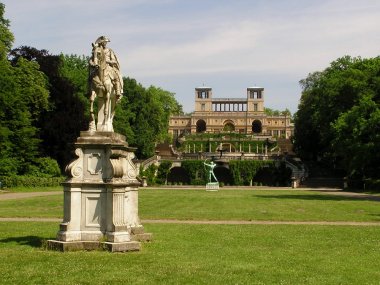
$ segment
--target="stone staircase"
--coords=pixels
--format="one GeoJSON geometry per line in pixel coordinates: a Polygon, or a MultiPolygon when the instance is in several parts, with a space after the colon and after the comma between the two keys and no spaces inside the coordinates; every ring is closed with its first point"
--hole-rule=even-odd
{"type": "Polygon", "coordinates": [[[293,144],[290,139],[280,138],[278,138],[277,143],[278,148],[279,148],[281,153],[291,155],[295,155],[294,151],[293,150],[293,144]]]}

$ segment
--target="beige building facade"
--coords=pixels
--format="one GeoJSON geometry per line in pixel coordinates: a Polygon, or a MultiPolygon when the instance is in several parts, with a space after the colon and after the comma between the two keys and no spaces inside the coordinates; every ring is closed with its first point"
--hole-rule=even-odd
{"type": "Polygon", "coordinates": [[[288,138],[293,135],[294,127],[289,116],[285,115],[277,116],[270,116],[265,114],[264,109],[264,88],[260,87],[248,87],[246,91],[246,96],[242,98],[213,98],[212,87],[195,87],[195,110],[190,116],[171,116],[169,120],[169,133],[175,138],[184,134],[207,133],[217,133],[232,132],[253,135],[255,136],[278,137],[288,138]]]}

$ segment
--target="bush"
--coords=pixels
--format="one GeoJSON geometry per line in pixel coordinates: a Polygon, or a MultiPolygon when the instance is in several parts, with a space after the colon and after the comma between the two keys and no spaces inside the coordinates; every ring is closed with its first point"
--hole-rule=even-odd
{"type": "Polygon", "coordinates": [[[274,167],[274,163],[273,161],[251,160],[231,160],[229,164],[231,173],[233,178],[233,184],[236,185],[250,185],[251,181],[253,182],[253,180],[259,170],[266,167],[274,167]]]}
{"type": "Polygon", "coordinates": [[[0,176],[7,176],[14,175],[18,173],[19,163],[17,159],[13,158],[2,158],[4,159],[0,159],[0,176]]]}
{"type": "Polygon", "coordinates": [[[205,173],[206,171],[202,160],[185,160],[183,161],[182,162],[182,166],[188,174],[190,179],[190,184],[193,185],[205,185],[207,182],[205,173]]]}
{"type": "Polygon", "coordinates": [[[59,177],[61,173],[60,174],[60,169],[58,164],[57,161],[51,158],[47,157],[43,157],[41,158],[37,158],[34,162],[33,164],[28,165],[26,173],[27,176],[42,177],[59,177]]]}
{"type": "Polygon", "coordinates": [[[61,184],[65,179],[65,177],[41,177],[23,176],[19,176],[13,175],[15,176],[0,176],[0,181],[2,182],[2,186],[5,187],[9,188],[16,187],[45,187],[60,186],[60,182],[61,184]]]}
{"type": "Polygon", "coordinates": [[[61,174],[59,165],[57,161],[49,157],[46,157],[42,158],[38,158],[36,161],[36,163],[40,170],[40,172],[42,175],[46,175],[52,177],[59,177],[61,174]]]}
{"type": "Polygon", "coordinates": [[[162,160],[157,170],[157,174],[156,181],[157,184],[165,184],[167,181],[168,175],[170,171],[171,165],[172,167],[172,163],[173,162],[164,160],[163,162],[162,160]]]}
{"type": "Polygon", "coordinates": [[[156,183],[156,176],[157,166],[153,164],[152,164],[148,166],[146,170],[142,170],[140,171],[141,175],[146,177],[147,181],[147,183],[149,186],[157,184],[156,183]]]}

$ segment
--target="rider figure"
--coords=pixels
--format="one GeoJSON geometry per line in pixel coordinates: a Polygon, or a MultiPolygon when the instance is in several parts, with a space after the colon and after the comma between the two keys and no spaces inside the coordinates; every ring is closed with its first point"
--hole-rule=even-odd
{"type": "Polygon", "coordinates": [[[112,82],[114,86],[116,95],[116,98],[119,100],[122,96],[122,86],[123,84],[122,77],[118,60],[115,54],[112,49],[108,48],[107,47],[107,43],[111,41],[106,37],[104,36],[101,36],[96,40],[95,44],[102,48],[105,56],[106,64],[110,66],[112,69],[112,78],[113,78],[112,82]]]}

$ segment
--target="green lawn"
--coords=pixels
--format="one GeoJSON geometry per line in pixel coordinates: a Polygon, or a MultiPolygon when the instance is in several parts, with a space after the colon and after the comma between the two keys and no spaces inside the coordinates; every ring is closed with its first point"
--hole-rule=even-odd
{"type": "Polygon", "coordinates": [[[330,195],[322,192],[300,191],[237,190],[223,190],[216,192],[207,192],[203,190],[178,190],[174,191],[162,190],[141,190],[139,196],[141,202],[139,210],[142,218],[151,219],[155,218],[197,220],[265,220],[288,221],[380,221],[380,202],[362,200],[351,198],[330,195]]]}
{"type": "MultiPolygon", "coordinates": [[[[296,191],[288,190],[284,191],[252,190],[223,190],[216,192],[207,192],[203,190],[158,190],[144,189],[139,191],[139,210],[141,219],[169,219],[192,220],[264,220],[289,221],[380,221],[380,202],[363,200],[331,195],[322,192],[306,191],[296,191]]],[[[0,217],[53,217],[60,218],[63,214],[62,206],[63,200],[62,195],[46,196],[17,200],[0,201],[0,217]]]]}
{"type": "Polygon", "coordinates": [[[190,225],[146,224],[146,230],[153,233],[155,241],[143,244],[141,252],[122,254],[114,254],[106,252],[71,252],[65,253],[46,251],[41,246],[41,240],[54,237],[58,227],[56,223],[30,223],[20,222],[16,223],[2,222],[0,226],[1,284],[378,284],[380,279],[378,267],[380,256],[380,227],[321,226],[295,225],[287,226],[281,225],[190,225]]]}
{"type": "MultiPolygon", "coordinates": [[[[380,226],[282,225],[214,225],[180,224],[144,224],[146,231],[154,234],[154,242],[144,243],[140,252],[122,254],[97,251],[60,253],[44,249],[45,239],[54,239],[60,223],[42,222],[0,222],[0,261],[1,275],[0,284],[281,284],[380,284],[379,262],[380,258],[380,226]]],[[[380,203],[376,202],[329,195],[325,193],[305,191],[223,190],[216,192],[207,192],[203,190],[162,190],[142,189],[139,194],[140,214],[141,219],[232,220],[311,221],[380,221],[380,203]]],[[[62,195],[0,201],[0,217],[62,217],[62,195]]]]}

